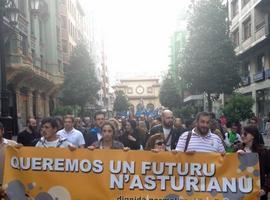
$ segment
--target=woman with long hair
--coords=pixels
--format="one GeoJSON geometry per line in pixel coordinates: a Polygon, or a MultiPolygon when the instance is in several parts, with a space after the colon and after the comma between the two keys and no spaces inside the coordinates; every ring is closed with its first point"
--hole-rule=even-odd
{"type": "Polygon", "coordinates": [[[91,146],[87,147],[90,149],[124,149],[124,145],[121,142],[114,140],[115,129],[113,125],[109,122],[105,122],[101,128],[101,133],[102,137],[100,141],[98,141],[94,142],[91,146]]]}
{"type": "Polygon", "coordinates": [[[125,147],[129,147],[132,150],[136,150],[140,149],[140,144],[138,132],[136,128],[136,121],[131,120],[126,122],[126,126],[125,130],[122,135],[123,136],[120,136],[119,140],[123,143],[125,147]]]}
{"type": "Polygon", "coordinates": [[[269,152],[264,146],[260,144],[259,137],[259,133],[260,135],[258,128],[252,125],[250,125],[244,127],[242,133],[241,132],[242,145],[238,151],[236,152],[240,154],[249,153],[258,153],[259,157],[260,169],[260,173],[261,189],[259,194],[261,200],[267,200],[267,195],[270,190],[270,165],[269,158],[270,160],[269,152]]]}

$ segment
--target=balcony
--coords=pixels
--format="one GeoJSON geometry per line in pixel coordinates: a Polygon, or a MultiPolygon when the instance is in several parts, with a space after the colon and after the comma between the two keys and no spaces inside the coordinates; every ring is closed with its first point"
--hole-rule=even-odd
{"type": "Polygon", "coordinates": [[[245,76],[247,77],[241,77],[241,81],[243,87],[244,86],[250,85],[251,81],[250,76],[245,76]]]}
{"type": "Polygon", "coordinates": [[[25,35],[29,34],[28,33],[28,22],[24,16],[20,15],[19,14],[18,23],[18,29],[25,35]]]}
{"type": "Polygon", "coordinates": [[[268,78],[270,78],[270,68],[269,68],[265,70],[265,76],[266,80],[268,78]]]}
{"type": "Polygon", "coordinates": [[[259,72],[253,75],[253,78],[254,82],[264,81],[263,80],[265,79],[265,75],[264,71],[260,71],[262,72],[259,72]]]}

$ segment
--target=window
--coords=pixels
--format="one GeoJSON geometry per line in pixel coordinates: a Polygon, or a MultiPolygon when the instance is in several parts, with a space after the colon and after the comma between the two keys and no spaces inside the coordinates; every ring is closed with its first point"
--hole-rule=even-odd
{"type": "Polygon", "coordinates": [[[233,42],[237,48],[238,45],[239,47],[239,30],[237,27],[237,29],[233,31],[232,36],[233,42]]]}
{"type": "Polygon", "coordinates": [[[32,63],[35,68],[36,65],[36,59],[35,50],[33,49],[31,50],[32,54],[32,63]]]}
{"type": "Polygon", "coordinates": [[[245,62],[242,67],[242,69],[241,73],[243,77],[246,77],[250,75],[250,73],[251,67],[250,62],[245,62]]]}
{"type": "Polygon", "coordinates": [[[147,90],[148,93],[153,93],[153,88],[152,87],[148,87],[147,90]]]}
{"type": "Polygon", "coordinates": [[[41,20],[39,20],[39,31],[40,43],[44,42],[43,41],[43,25],[41,20]]]}
{"type": "Polygon", "coordinates": [[[244,41],[251,37],[251,18],[249,17],[243,24],[243,39],[244,41]]]}
{"type": "Polygon", "coordinates": [[[30,18],[31,34],[32,35],[33,35],[34,37],[35,33],[34,20],[32,16],[30,18]]]}
{"type": "Polygon", "coordinates": [[[27,37],[26,36],[22,36],[21,45],[23,55],[27,55],[28,45],[27,37]]]}
{"type": "Polygon", "coordinates": [[[66,17],[65,16],[61,16],[61,27],[62,29],[66,29],[67,28],[67,24],[66,17]]]}
{"type": "Polygon", "coordinates": [[[263,70],[265,67],[265,56],[263,53],[261,56],[260,54],[257,58],[257,72],[259,72],[263,71],[263,70]]]}
{"type": "Polygon", "coordinates": [[[26,16],[26,1],[25,0],[22,0],[18,1],[18,8],[20,12],[20,14],[23,14],[21,15],[26,16]]]}
{"type": "Polygon", "coordinates": [[[57,41],[59,44],[60,40],[60,29],[61,28],[57,27],[57,41]]]}
{"type": "Polygon", "coordinates": [[[132,94],[133,93],[133,89],[129,87],[127,91],[128,94],[132,94]]]}
{"type": "Polygon", "coordinates": [[[238,0],[234,0],[231,2],[231,6],[232,18],[236,16],[238,14],[239,10],[238,4],[238,0]]]}
{"type": "Polygon", "coordinates": [[[62,72],[62,66],[61,68],[62,63],[61,60],[58,60],[58,71],[61,72],[62,72]]]}
{"type": "Polygon", "coordinates": [[[248,4],[250,0],[242,0],[242,8],[247,4],[248,4]]]}
{"type": "Polygon", "coordinates": [[[43,55],[40,55],[40,61],[41,67],[43,70],[44,66],[44,59],[43,55]]]}
{"type": "Polygon", "coordinates": [[[63,52],[66,53],[68,52],[67,41],[66,40],[62,40],[62,44],[63,52]]]}

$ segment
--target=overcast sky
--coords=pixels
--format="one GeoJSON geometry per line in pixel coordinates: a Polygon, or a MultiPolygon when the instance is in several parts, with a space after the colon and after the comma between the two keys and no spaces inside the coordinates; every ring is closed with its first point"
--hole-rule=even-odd
{"type": "Polygon", "coordinates": [[[84,0],[86,5],[84,9],[95,11],[99,23],[103,30],[105,42],[106,52],[108,60],[107,64],[109,69],[110,78],[113,82],[118,79],[123,77],[146,76],[156,77],[168,69],[169,61],[169,52],[170,36],[176,28],[176,18],[190,0],[84,0]]]}

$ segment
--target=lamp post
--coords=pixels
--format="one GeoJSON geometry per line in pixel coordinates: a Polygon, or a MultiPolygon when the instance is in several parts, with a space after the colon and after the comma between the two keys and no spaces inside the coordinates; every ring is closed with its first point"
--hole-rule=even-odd
{"type": "Polygon", "coordinates": [[[31,0],[30,4],[31,6],[31,12],[35,15],[37,15],[39,11],[40,0],[31,0]]]}

